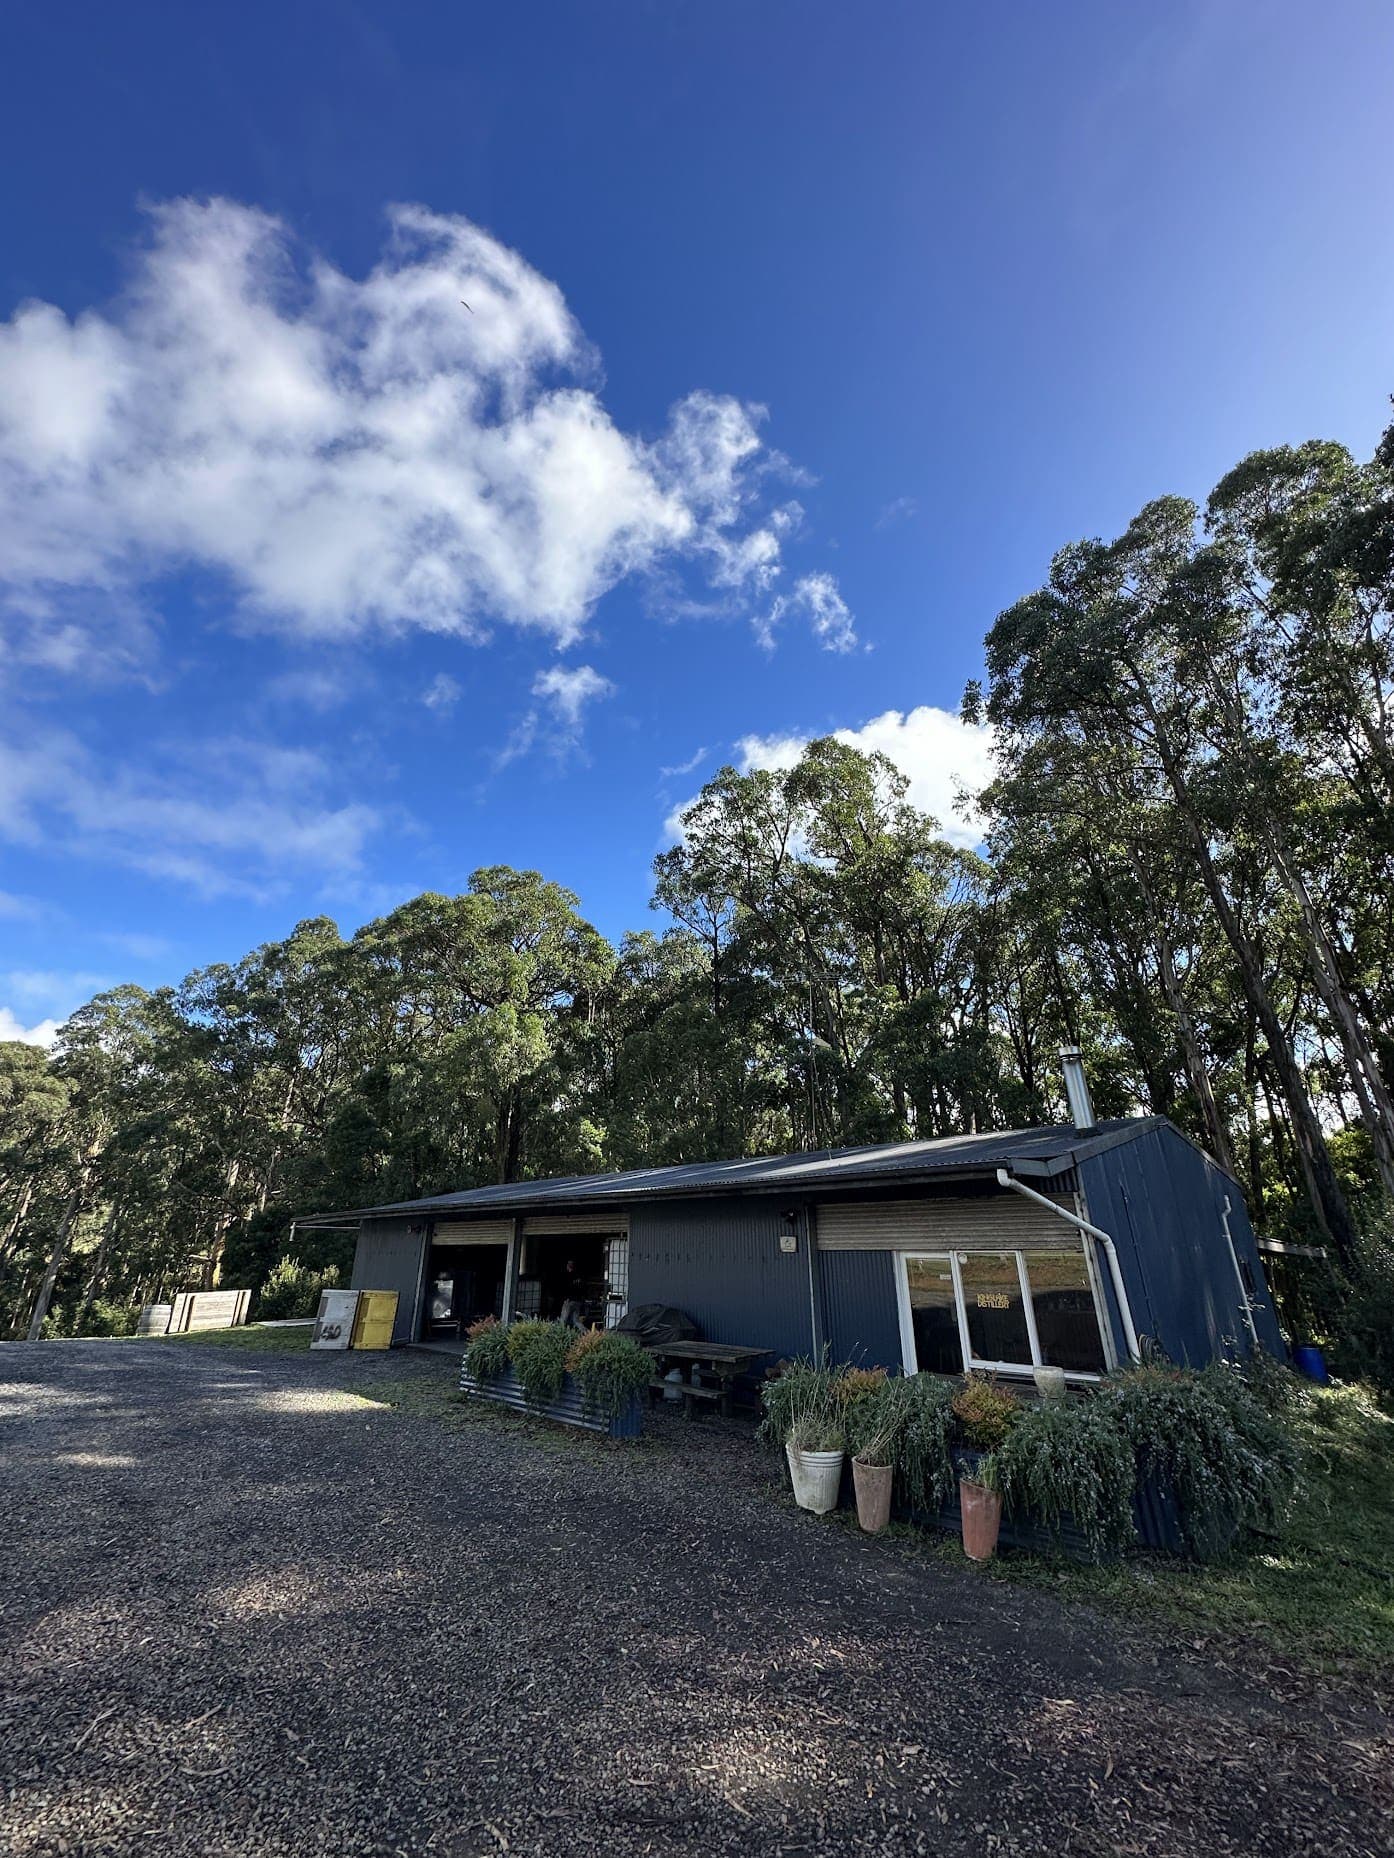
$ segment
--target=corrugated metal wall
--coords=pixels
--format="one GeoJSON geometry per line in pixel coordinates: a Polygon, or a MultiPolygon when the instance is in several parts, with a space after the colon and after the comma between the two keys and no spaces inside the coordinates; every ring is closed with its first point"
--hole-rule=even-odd
{"type": "Polygon", "coordinates": [[[780,1251],[784,1205],[773,1200],[721,1196],[634,1207],[630,1213],[629,1308],[656,1302],[684,1309],[698,1322],[706,1339],[768,1349],[781,1356],[807,1355],[813,1347],[807,1237],[800,1231],[796,1253],[780,1251]]]}
{"type": "Polygon", "coordinates": [[[1079,1164],[1088,1217],[1113,1236],[1138,1333],[1152,1337],[1173,1361],[1198,1366],[1214,1358],[1230,1342],[1250,1346],[1233,1264],[1223,1230],[1222,1212],[1226,1195],[1231,1201],[1230,1227],[1240,1257],[1246,1259],[1256,1288],[1255,1317],[1261,1341],[1276,1354],[1283,1350],[1264,1275],[1239,1187],[1174,1129],[1160,1125],[1079,1164]]]}
{"type": "Polygon", "coordinates": [[[852,1361],[861,1366],[882,1366],[897,1372],[902,1366],[894,1260],[891,1251],[852,1250],[819,1252],[827,1340],[833,1361],[852,1361]]]}
{"type": "Polygon", "coordinates": [[[418,1324],[418,1303],[426,1238],[424,1225],[415,1233],[409,1231],[410,1220],[363,1220],[355,1251],[350,1288],[397,1291],[398,1303],[392,1339],[395,1344],[415,1340],[418,1324]]]}

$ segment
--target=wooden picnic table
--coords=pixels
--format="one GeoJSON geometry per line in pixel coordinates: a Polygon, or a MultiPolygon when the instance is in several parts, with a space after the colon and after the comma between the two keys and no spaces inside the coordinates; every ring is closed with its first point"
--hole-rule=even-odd
{"type": "Polygon", "coordinates": [[[734,1381],[771,1352],[763,1349],[704,1341],[675,1341],[650,1349],[658,1361],[658,1375],[651,1384],[656,1389],[676,1391],[683,1395],[686,1416],[691,1417],[694,1402],[699,1399],[717,1400],[723,1417],[731,1417],[734,1381]],[[715,1377],[719,1384],[713,1388],[686,1379],[677,1383],[662,1378],[669,1370],[679,1366],[698,1369],[715,1377]]]}

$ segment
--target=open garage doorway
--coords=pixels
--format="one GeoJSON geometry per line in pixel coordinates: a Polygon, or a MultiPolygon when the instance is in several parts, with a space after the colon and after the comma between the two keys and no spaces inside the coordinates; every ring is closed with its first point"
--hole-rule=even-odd
{"type": "Polygon", "coordinates": [[[537,1232],[524,1235],[515,1314],[519,1316],[567,1321],[578,1327],[613,1327],[627,1310],[628,1236],[615,1232],[555,1233],[537,1232]]]}
{"type": "Polygon", "coordinates": [[[420,1339],[424,1341],[462,1336],[472,1322],[483,1316],[502,1317],[509,1252],[508,1239],[486,1231],[475,1235],[457,1228],[436,1229],[428,1253],[420,1339]]]}

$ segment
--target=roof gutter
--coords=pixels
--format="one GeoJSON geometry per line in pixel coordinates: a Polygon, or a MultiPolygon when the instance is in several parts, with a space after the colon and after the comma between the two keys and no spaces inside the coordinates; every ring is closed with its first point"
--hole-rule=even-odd
{"type": "Polygon", "coordinates": [[[995,1171],[999,1185],[1017,1192],[1043,1206],[1084,1233],[1094,1238],[1104,1249],[1122,1321],[1131,1361],[1141,1361],[1141,1351],[1114,1242],[1107,1232],[1066,1209],[1013,1176],[1004,1166],[995,1171]]]}

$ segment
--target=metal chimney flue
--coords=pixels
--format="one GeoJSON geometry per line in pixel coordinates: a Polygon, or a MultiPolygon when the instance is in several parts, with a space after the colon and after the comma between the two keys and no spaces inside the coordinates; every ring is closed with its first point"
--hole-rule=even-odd
{"type": "Polygon", "coordinates": [[[1080,1049],[1074,1045],[1061,1048],[1062,1069],[1070,1119],[1073,1126],[1082,1130],[1092,1129],[1097,1125],[1080,1049]]]}

